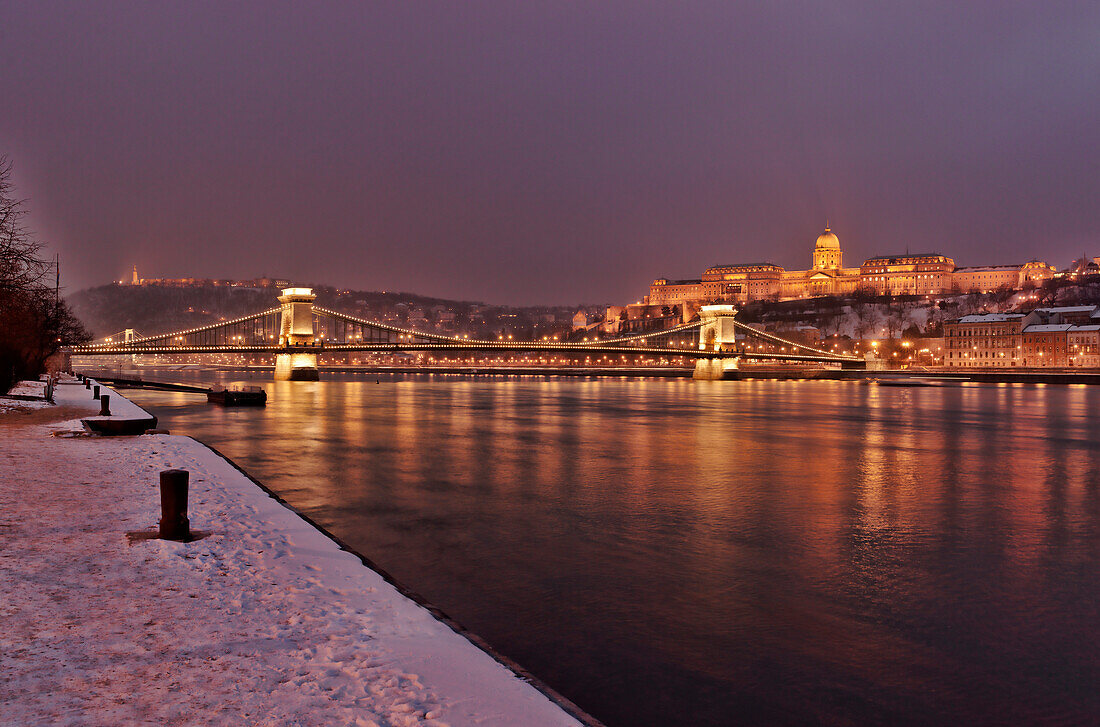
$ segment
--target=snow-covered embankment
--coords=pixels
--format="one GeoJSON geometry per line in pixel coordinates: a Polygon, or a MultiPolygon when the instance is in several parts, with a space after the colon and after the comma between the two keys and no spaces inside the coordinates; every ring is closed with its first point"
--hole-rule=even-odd
{"type": "Polygon", "coordinates": [[[78,420],[99,409],[82,385],[62,382],[55,395],[58,407],[10,407],[0,415],[0,682],[0,722],[15,724],[157,724],[575,725],[580,723],[554,702],[403,595],[362,562],[270,496],[216,453],[188,437],[161,435],[114,438],[84,436],[78,420]],[[159,515],[158,472],[170,468],[189,469],[191,529],[209,535],[188,544],[146,538],[129,543],[126,532],[154,529],[159,515]]]}

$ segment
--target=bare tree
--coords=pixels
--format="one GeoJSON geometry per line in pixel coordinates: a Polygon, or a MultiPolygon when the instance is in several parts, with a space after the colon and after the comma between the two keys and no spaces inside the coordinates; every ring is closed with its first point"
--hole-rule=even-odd
{"type": "Polygon", "coordinates": [[[889,337],[893,338],[902,331],[907,321],[906,310],[906,305],[904,302],[894,301],[887,307],[884,321],[889,337]]]}
{"type": "Polygon", "coordinates": [[[39,256],[42,247],[26,229],[24,222],[26,212],[25,201],[14,196],[11,178],[12,161],[5,156],[0,156],[0,291],[24,291],[40,282],[47,272],[48,266],[39,256]]]}
{"type": "Polygon", "coordinates": [[[89,340],[90,336],[65,303],[57,298],[54,291],[42,284],[50,265],[41,257],[42,246],[25,226],[24,219],[26,212],[24,201],[15,196],[11,178],[12,164],[8,158],[0,156],[0,332],[0,392],[6,392],[21,378],[35,377],[44,370],[46,359],[67,343],[77,343],[89,340]]]}
{"type": "Polygon", "coordinates": [[[875,326],[877,319],[877,313],[875,304],[866,300],[856,299],[851,306],[855,319],[854,332],[856,333],[856,337],[862,339],[874,334],[876,330],[875,326]]]}

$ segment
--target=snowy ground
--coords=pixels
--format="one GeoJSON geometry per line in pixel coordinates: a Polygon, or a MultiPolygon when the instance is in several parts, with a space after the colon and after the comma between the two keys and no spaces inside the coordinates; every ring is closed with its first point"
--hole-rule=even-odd
{"type": "Polygon", "coordinates": [[[0,395],[0,416],[7,414],[17,415],[30,413],[32,411],[48,407],[49,403],[45,401],[45,382],[29,382],[20,382],[5,395],[0,395]],[[34,397],[38,401],[31,401],[26,399],[34,397]]]}
{"type": "Polygon", "coordinates": [[[46,384],[43,382],[21,381],[16,384],[8,393],[9,396],[31,396],[40,398],[44,398],[46,384]]]}
{"type": "Polygon", "coordinates": [[[0,396],[0,415],[9,414],[16,415],[34,410],[46,408],[50,406],[45,400],[39,401],[23,401],[7,398],[0,396]]]}
{"type": "Polygon", "coordinates": [[[401,594],[359,561],[262,491],[217,455],[190,438],[162,435],[104,438],[85,435],[78,420],[99,408],[81,384],[59,385],[56,408],[6,400],[0,415],[0,673],[0,725],[95,724],[428,725],[577,725],[576,721],[541,693],[401,594]],[[192,529],[210,534],[192,543],[127,539],[126,532],[154,529],[159,515],[157,472],[176,466],[191,472],[190,516],[192,529]]]}

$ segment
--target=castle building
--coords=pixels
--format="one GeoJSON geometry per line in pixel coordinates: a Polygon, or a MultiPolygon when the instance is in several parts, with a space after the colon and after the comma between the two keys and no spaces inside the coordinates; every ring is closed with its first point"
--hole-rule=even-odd
{"type": "Polygon", "coordinates": [[[1029,283],[1038,283],[1053,276],[1056,270],[1045,263],[1034,261],[1021,265],[970,267],[958,267],[953,259],[939,253],[903,254],[872,257],[855,268],[843,268],[843,254],[838,236],[827,227],[815,241],[811,269],[791,271],[771,262],[714,266],[705,270],[699,279],[685,280],[655,279],[650,287],[649,295],[642,300],[643,305],[678,306],[693,308],[706,303],[741,303],[761,299],[776,300],[847,295],[860,291],[883,295],[932,295],[956,292],[985,292],[1003,288],[1019,289],[1029,283]]]}

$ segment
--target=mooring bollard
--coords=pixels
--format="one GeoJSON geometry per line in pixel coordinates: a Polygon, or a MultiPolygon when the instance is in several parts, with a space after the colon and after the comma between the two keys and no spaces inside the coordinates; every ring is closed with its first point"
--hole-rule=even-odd
{"type": "Polygon", "coordinates": [[[92,387],[93,393],[93,399],[99,399],[100,397],[100,385],[96,385],[92,387]]]}
{"type": "Polygon", "coordinates": [[[91,385],[90,383],[90,379],[86,378],[84,380],[85,386],[85,390],[90,389],[91,385]]]}
{"type": "Polygon", "coordinates": [[[160,471],[160,483],[162,510],[162,515],[159,526],[159,537],[163,539],[176,540],[190,540],[189,521],[187,517],[187,504],[189,471],[180,469],[172,469],[160,471]]]}
{"type": "Polygon", "coordinates": [[[100,397],[101,403],[101,407],[100,416],[111,416],[109,401],[110,403],[110,396],[105,394],[100,397]]]}

